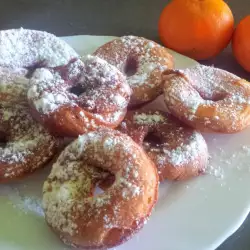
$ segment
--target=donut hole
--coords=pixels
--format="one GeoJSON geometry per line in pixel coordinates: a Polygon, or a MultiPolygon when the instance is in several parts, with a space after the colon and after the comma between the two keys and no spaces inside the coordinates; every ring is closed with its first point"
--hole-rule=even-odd
{"type": "Polygon", "coordinates": [[[124,67],[124,74],[129,77],[130,76],[131,76],[135,75],[138,70],[139,64],[137,58],[136,58],[133,56],[129,56],[127,59],[127,60],[124,67]]]}
{"type": "Polygon", "coordinates": [[[69,92],[77,96],[79,96],[85,92],[86,90],[82,85],[78,84],[68,89],[69,92]]]}
{"type": "Polygon", "coordinates": [[[115,181],[115,176],[113,174],[109,173],[109,175],[104,179],[99,181],[95,187],[94,190],[94,196],[100,195],[101,194],[105,192],[105,190],[112,186],[115,181]]]}
{"type": "Polygon", "coordinates": [[[115,175],[114,175],[110,173],[109,174],[105,179],[104,179],[100,181],[99,180],[98,187],[100,189],[105,190],[112,186],[114,184],[115,180],[115,175]]]}
{"type": "Polygon", "coordinates": [[[0,132],[0,147],[2,148],[6,147],[8,140],[8,136],[5,132],[1,131],[0,132]]]}
{"type": "Polygon", "coordinates": [[[155,146],[155,147],[160,145],[161,143],[162,145],[162,139],[154,132],[150,132],[145,136],[144,141],[144,143],[149,144],[151,145],[149,146],[155,146]]]}
{"type": "Polygon", "coordinates": [[[100,195],[100,194],[104,193],[104,190],[99,187],[100,186],[95,186],[94,192],[94,196],[100,195]]]}

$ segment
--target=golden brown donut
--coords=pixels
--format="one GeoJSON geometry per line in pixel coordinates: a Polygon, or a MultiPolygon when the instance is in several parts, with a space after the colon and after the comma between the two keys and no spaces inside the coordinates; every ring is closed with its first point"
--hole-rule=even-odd
{"type": "Polygon", "coordinates": [[[137,231],[141,229],[147,220],[156,202],[158,195],[158,174],[153,162],[148,157],[140,146],[133,141],[130,137],[117,131],[108,129],[100,129],[97,131],[89,132],[80,136],[62,152],[57,161],[53,166],[50,174],[43,187],[43,204],[46,220],[49,225],[64,242],[69,245],[81,248],[98,249],[105,249],[119,245],[132,237],[137,231]],[[93,194],[96,183],[96,179],[93,175],[96,166],[103,170],[107,171],[115,177],[114,183],[102,193],[94,195],[93,194]]]}
{"type": "Polygon", "coordinates": [[[174,64],[172,56],[169,53],[166,48],[154,42],[141,37],[131,36],[123,36],[105,44],[99,48],[93,54],[102,58],[118,68],[122,72],[127,76],[128,83],[133,91],[129,107],[137,107],[142,104],[153,100],[162,93],[161,76],[162,72],[166,69],[172,69],[174,64]]]}
{"type": "Polygon", "coordinates": [[[160,181],[167,179],[172,180],[185,180],[204,173],[208,162],[208,151],[206,143],[202,135],[194,130],[182,124],[172,116],[162,111],[138,110],[139,111],[128,112],[124,120],[118,128],[122,132],[127,134],[136,142],[143,147],[145,151],[157,167],[160,181]]]}
{"type": "Polygon", "coordinates": [[[0,68],[0,95],[1,99],[0,108],[0,182],[7,182],[14,179],[21,178],[41,167],[51,159],[56,153],[58,144],[58,140],[52,136],[39,124],[35,121],[33,119],[29,113],[28,102],[24,97],[27,92],[29,82],[27,78],[25,78],[26,70],[20,69],[0,68]]]}
{"type": "Polygon", "coordinates": [[[115,128],[121,121],[125,115],[131,94],[131,90],[124,76],[114,67],[98,57],[86,56],[83,62],[79,60],[72,62],[67,65],[55,68],[48,69],[42,68],[35,71],[31,79],[32,85],[28,92],[28,97],[31,107],[33,116],[54,134],[61,136],[75,137],[86,132],[94,130],[101,126],[115,128]]]}
{"type": "Polygon", "coordinates": [[[164,97],[167,108],[172,114],[187,124],[201,131],[209,132],[234,133],[241,131],[250,125],[250,83],[226,71],[217,68],[200,65],[195,66],[195,67],[183,70],[168,70],[163,74],[164,88],[164,97]]]}
{"type": "Polygon", "coordinates": [[[38,169],[42,167],[55,155],[58,144],[58,141],[53,137],[39,124],[33,120],[29,113],[29,109],[22,107],[8,108],[0,108],[0,182],[7,182],[14,179],[22,178],[38,169]]]}

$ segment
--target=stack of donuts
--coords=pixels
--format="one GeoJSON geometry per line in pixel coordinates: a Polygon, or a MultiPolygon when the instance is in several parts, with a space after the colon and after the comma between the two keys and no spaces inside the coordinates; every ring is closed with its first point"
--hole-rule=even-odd
{"type": "Polygon", "coordinates": [[[116,246],[126,241],[142,228],[150,216],[158,198],[158,183],[167,180],[176,181],[185,180],[204,174],[208,163],[208,149],[201,132],[234,133],[241,131],[250,125],[250,86],[248,82],[228,72],[216,68],[199,65],[192,68],[182,70],[174,69],[173,59],[167,49],[156,43],[141,37],[129,36],[118,38],[100,47],[91,55],[80,57],[68,44],[51,34],[40,31],[21,29],[0,31],[0,182],[6,182],[25,177],[45,165],[53,159],[53,166],[43,188],[43,206],[47,223],[65,244],[84,249],[105,249],[116,246]],[[165,100],[165,110],[150,109],[150,103],[160,96],[165,100]],[[71,142],[66,146],[61,142],[68,137],[71,142]],[[96,194],[96,187],[103,190],[96,194]]]}

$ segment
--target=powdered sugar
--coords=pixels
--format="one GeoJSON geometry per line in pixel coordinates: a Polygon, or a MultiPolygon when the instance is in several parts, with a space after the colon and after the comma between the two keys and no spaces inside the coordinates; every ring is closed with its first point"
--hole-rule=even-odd
{"type": "Polygon", "coordinates": [[[5,120],[0,121],[2,123],[8,122],[8,126],[4,131],[8,136],[9,140],[4,147],[0,147],[0,160],[2,163],[15,164],[20,164],[20,167],[14,165],[6,168],[3,176],[10,178],[12,174],[14,175],[18,172],[28,171],[24,168],[30,168],[32,169],[37,168],[45,162],[54,154],[53,149],[56,144],[56,140],[51,136],[38,124],[33,120],[26,109],[22,107],[18,108],[16,107],[15,109],[11,108],[1,108],[0,113],[5,120]],[[33,157],[34,165],[23,167],[27,164],[29,165],[28,157],[33,157]],[[40,154],[34,153],[37,152],[38,148],[41,148],[40,154]]]}
{"type": "Polygon", "coordinates": [[[132,96],[132,102],[144,102],[154,98],[161,92],[160,86],[161,82],[161,74],[165,69],[173,67],[173,63],[172,58],[165,48],[155,43],[144,38],[132,36],[124,36],[104,45],[98,49],[94,54],[102,58],[103,58],[123,72],[127,75],[127,79],[129,84],[133,90],[134,94],[132,96]],[[143,88],[143,90],[139,91],[139,88],[143,88]],[[144,92],[144,94],[138,93],[142,91],[144,92]]]}
{"type": "MultiPolygon", "coordinates": [[[[2,185],[1,188],[0,194],[5,197],[7,196],[10,203],[13,207],[14,208],[16,208],[22,212],[26,214],[31,213],[41,217],[45,216],[42,208],[41,200],[38,196],[30,195],[29,196],[25,195],[20,192],[19,188],[14,188],[11,186],[6,185],[2,185]]],[[[24,187],[24,185],[21,186],[24,187]]]]}
{"type": "Polygon", "coordinates": [[[177,80],[175,75],[168,75],[167,78],[167,85],[169,82],[173,83],[171,87],[168,91],[165,92],[164,97],[168,107],[170,102],[172,104],[171,105],[176,107],[179,101],[183,102],[187,108],[190,113],[195,114],[198,108],[202,101],[198,92],[194,92],[188,89],[189,88],[185,89],[186,81],[182,78],[178,78],[178,84],[174,84],[177,80]],[[185,90],[186,91],[182,91],[180,90],[185,90]]]}
{"type": "Polygon", "coordinates": [[[25,213],[29,213],[27,212],[33,213],[43,218],[44,214],[42,207],[41,200],[36,198],[37,197],[22,197],[20,202],[13,204],[13,206],[19,209],[25,213]]]}
{"type": "MultiPolygon", "coordinates": [[[[162,72],[167,69],[167,66],[163,66],[159,63],[147,63],[143,64],[142,63],[141,68],[139,63],[139,68],[138,73],[128,77],[128,82],[132,88],[136,86],[137,87],[146,85],[146,87],[152,88],[156,87],[154,86],[160,83],[158,82],[151,83],[149,80],[150,75],[156,70],[162,72]],[[144,83],[146,82],[147,84],[144,83]]],[[[160,81],[160,80],[161,79],[157,80],[160,81]]]]}
{"type": "Polygon", "coordinates": [[[208,164],[207,169],[206,167],[205,173],[209,174],[216,177],[216,178],[223,179],[224,177],[224,170],[219,166],[214,166],[210,164],[208,164]]]}
{"type": "Polygon", "coordinates": [[[31,80],[33,85],[28,92],[28,98],[34,105],[37,111],[46,114],[56,111],[60,107],[65,104],[74,106],[78,104],[89,111],[96,111],[101,114],[105,110],[106,113],[110,107],[112,112],[124,109],[127,105],[131,91],[121,73],[111,65],[109,65],[103,60],[99,58],[90,56],[86,56],[82,62],[79,60],[69,64],[61,69],[53,69],[44,71],[35,72],[34,76],[31,80]],[[79,96],[72,92],[70,92],[70,88],[80,85],[85,90],[79,96]],[[67,82],[64,80],[66,74],[67,82]]]}
{"type": "Polygon", "coordinates": [[[48,81],[53,80],[54,77],[53,76],[50,70],[45,68],[40,68],[36,69],[34,73],[32,74],[32,78],[33,82],[34,80],[43,81],[48,81]]]}
{"type": "Polygon", "coordinates": [[[207,129],[220,132],[226,130],[229,132],[235,132],[248,125],[246,120],[242,116],[244,110],[250,106],[249,84],[247,82],[232,74],[223,70],[201,65],[199,65],[189,69],[168,71],[164,75],[165,82],[164,91],[164,96],[167,107],[172,113],[194,126],[199,125],[201,128],[201,124],[207,129]],[[197,114],[199,108],[203,108],[203,116],[197,114]]]}
{"type": "Polygon", "coordinates": [[[108,114],[104,114],[106,115],[104,116],[100,114],[93,114],[93,116],[97,118],[99,120],[105,122],[112,123],[116,123],[122,119],[123,119],[124,116],[126,111],[122,110],[118,111],[117,111],[113,113],[108,114]]]}
{"type": "Polygon", "coordinates": [[[58,91],[54,94],[51,93],[50,89],[56,85],[61,85],[65,88],[63,85],[64,82],[61,76],[52,70],[41,68],[43,69],[36,69],[32,76],[31,80],[30,81],[32,86],[31,87],[28,91],[28,98],[29,100],[33,100],[33,102],[37,110],[40,110],[46,113],[50,112],[57,109],[59,105],[69,102],[69,100],[66,95],[64,95],[58,91]]]}
{"type": "MultiPolygon", "coordinates": [[[[80,235],[85,235],[83,230],[89,230],[87,226],[97,222],[102,232],[102,235],[95,231],[91,237],[93,244],[103,240],[103,235],[108,233],[110,229],[116,227],[121,228],[130,226],[129,221],[123,221],[121,206],[125,207],[128,201],[131,207],[127,212],[129,215],[128,219],[134,221],[139,214],[144,213],[132,204],[138,199],[147,200],[148,195],[154,195],[155,190],[151,181],[146,184],[145,176],[150,179],[155,179],[150,172],[154,172],[153,166],[140,164],[141,160],[139,156],[141,149],[126,136],[113,130],[104,129],[94,132],[90,132],[81,136],[67,147],[61,154],[56,162],[53,166],[50,176],[44,185],[44,190],[43,203],[47,221],[55,230],[75,236],[80,227],[82,231],[80,235]],[[110,188],[100,193],[91,198],[92,187],[96,185],[97,178],[101,178],[102,172],[98,173],[94,166],[101,166],[103,170],[108,171],[115,175],[115,181],[110,188]],[[132,175],[135,170],[141,178],[140,182],[132,175]],[[132,151],[136,158],[131,157],[132,151]],[[81,220],[81,224],[77,223],[81,220]],[[119,158],[116,157],[119,153],[119,158]]],[[[85,240],[88,240],[90,236],[88,235],[85,240]]]]}
{"type": "Polygon", "coordinates": [[[148,114],[144,113],[135,114],[133,118],[136,124],[143,124],[147,125],[156,124],[160,122],[164,122],[165,118],[163,115],[156,111],[156,112],[152,114],[148,114]]]}
{"type": "Polygon", "coordinates": [[[174,149],[170,150],[166,148],[163,148],[163,152],[169,157],[169,160],[173,166],[177,167],[182,165],[188,162],[191,162],[203,155],[205,156],[206,154],[207,149],[206,144],[201,134],[195,131],[188,139],[186,143],[187,144],[182,144],[174,149]]]}
{"type": "MultiPolygon", "coordinates": [[[[40,99],[34,101],[34,104],[37,110],[42,111],[46,113],[47,113],[57,110],[59,105],[66,104],[70,100],[64,95],[58,93],[53,95],[49,92],[47,92],[45,91],[41,97],[40,99]]],[[[29,94],[31,93],[30,91],[29,94]]]]}
{"type": "Polygon", "coordinates": [[[189,128],[185,127],[171,116],[161,111],[152,111],[149,110],[145,111],[137,111],[129,113],[119,128],[122,132],[126,133],[132,137],[135,141],[143,146],[145,150],[156,165],[161,179],[170,178],[179,178],[175,174],[181,175],[181,171],[186,172],[185,168],[188,169],[196,169],[191,173],[196,175],[200,172],[204,171],[207,164],[208,152],[206,142],[201,134],[189,128]],[[165,174],[169,172],[173,175],[165,174]]]}
{"type": "Polygon", "coordinates": [[[22,28],[20,29],[15,29],[0,31],[0,66],[15,68],[19,68],[32,67],[40,63],[49,67],[53,67],[62,65],[68,63],[71,59],[79,57],[77,54],[67,43],[53,35],[46,32],[31,30],[22,29],[22,28]]]}
{"type": "MultiPolygon", "coordinates": [[[[236,81],[240,80],[240,78],[235,75],[232,74],[223,70],[212,67],[210,67],[202,65],[198,65],[192,68],[188,68],[180,72],[184,73],[189,80],[190,78],[190,82],[194,87],[200,94],[205,99],[213,100],[217,94],[222,94],[226,93],[223,91],[229,91],[226,89],[236,81]]],[[[235,94],[237,93],[233,93],[231,94],[235,94]]]]}
{"type": "Polygon", "coordinates": [[[27,70],[23,69],[0,68],[0,93],[2,100],[0,110],[0,125],[1,131],[5,136],[6,142],[0,148],[0,161],[2,165],[2,169],[0,179],[10,179],[21,176],[26,173],[31,172],[40,167],[50,159],[54,155],[57,143],[57,140],[50,135],[42,126],[35,122],[29,113],[29,108],[27,104],[26,94],[30,84],[29,80],[25,77],[27,70]]]}
{"type": "Polygon", "coordinates": [[[10,68],[0,67],[0,92],[2,105],[7,106],[12,106],[15,104],[27,104],[27,96],[26,98],[27,91],[30,86],[29,79],[25,78],[28,71],[26,69],[18,68],[12,69],[10,68]]]}

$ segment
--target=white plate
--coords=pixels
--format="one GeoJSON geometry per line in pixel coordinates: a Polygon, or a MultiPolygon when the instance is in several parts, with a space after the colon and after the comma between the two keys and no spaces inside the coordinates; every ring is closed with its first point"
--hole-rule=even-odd
{"type": "MultiPolygon", "coordinates": [[[[248,214],[250,207],[250,135],[250,129],[235,135],[205,135],[211,155],[210,172],[218,176],[223,174],[225,178],[217,178],[213,175],[208,175],[185,182],[170,183],[166,182],[160,186],[160,198],[155,210],[148,224],[133,239],[116,249],[123,250],[141,249],[146,250],[199,250],[214,249],[219,245],[240,226],[248,214]]],[[[11,185],[0,185],[0,249],[27,250],[56,250],[67,249],[49,229],[44,222],[41,206],[41,190],[42,184],[50,169],[49,167],[38,172],[24,180],[11,185]]],[[[112,37],[78,36],[63,38],[81,54],[91,53],[98,46],[114,38],[112,37]]],[[[194,65],[196,62],[171,51],[174,55],[176,67],[182,68],[194,65]]],[[[163,105],[157,100],[157,106],[163,105]]]]}

